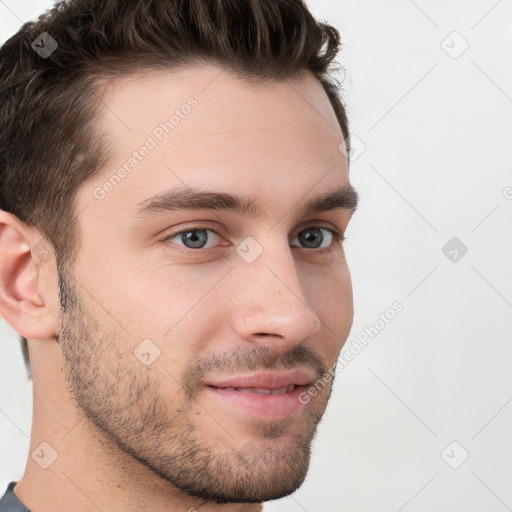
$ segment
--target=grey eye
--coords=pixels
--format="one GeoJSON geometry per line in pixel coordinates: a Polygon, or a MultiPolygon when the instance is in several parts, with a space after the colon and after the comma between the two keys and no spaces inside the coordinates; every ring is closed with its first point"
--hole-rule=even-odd
{"type": "Polygon", "coordinates": [[[199,228],[194,228],[192,229],[188,229],[175,234],[168,238],[169,241],[173,241],[177,240],[183,244],[186,248],[193,249],[200,249],[207,248],[206,243],[209,242],[212,237],[208,236],[207,232],[213,233],[213,238],[218,237],[217,233],[211,229],[199,228]]]}
{"type": "Polygon", "coordinates": [[[303,247],[308,248],[315,249],[329,247],[332,243],[334,237],[332,230],[325,228],[315,227],[311,227],[306,229],[299,232],[294,238],[296,238],[299,240],[303,247]],[[328,236],[326,236],[321,232],[326,232],[328,236]],[[327,242],[326,244],[322,246],[322,242],[327,242]]]}

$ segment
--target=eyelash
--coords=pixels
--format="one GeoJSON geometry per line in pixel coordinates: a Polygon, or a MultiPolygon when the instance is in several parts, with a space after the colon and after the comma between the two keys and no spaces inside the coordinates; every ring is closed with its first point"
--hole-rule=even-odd
{"type": "MultiPolygon", "coordinates": [[[[318,253],[326,253],[332,251],[343,242],[347,239],[344,234],[335,229],[329,228],[322,226],[311,225],[297,232],[294,237],[299,234],[310,229],[316,228],[328,231],[332,234],[333,240],[330,246],[328,247],[317,249],[310,249],[310,251],[315,251],[318,253]]],[[[179,235],[192,231],[200,230],[209,231],[222,238],[220,234],[214,229],[209,226],[192,226],[170,234],[163,239],[163,242],[173,246],[174,244],[171,240],[179,235]]],[[[217,247],[192,249],[179,245],[177,251],[185,253],[197,253],[205,250],[217,248],[217,247]]],[[[304,247],[295,247],[298,248],[309,249],[304,247]]]]}

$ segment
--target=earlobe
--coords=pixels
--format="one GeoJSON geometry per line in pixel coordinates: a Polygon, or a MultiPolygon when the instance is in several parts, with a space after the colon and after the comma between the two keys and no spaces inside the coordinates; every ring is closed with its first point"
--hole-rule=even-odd
{"type": "Polygon", "coordinates": [[[58,311],[56,307],[58,300],[54,295],[52,288],[49,284],[55,271],[51,267],[53,259],[44,263],[35,256],[34,246],[38,243],[37,233],[25,226],[18,218],[11,214],[0,210],[0,314],[20,336],[30,339],[49,339],[56,335],[58,311]]]}

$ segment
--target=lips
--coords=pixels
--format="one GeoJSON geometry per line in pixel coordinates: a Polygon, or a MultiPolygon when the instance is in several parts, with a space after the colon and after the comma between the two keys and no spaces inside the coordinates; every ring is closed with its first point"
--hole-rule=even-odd
{"type": "Polygon", "coordinates": [[[224,389],[230,391],[238,391],[242,392],[264,394],[279,395],[292,392],[296,386],[295,384],[290,384],[281,388],[275,389],[264,388],[244,387],[222,387],[219,389],[224,389]]]}
{"type": "Polygon", "coordinates": [[[296,386],[304,386],[313,382],[316,376],[313,372],[305,369],[295,369],[291,370],[278,372],[261,372],[257,374],[232,377],[220,380],[206,382],[207,386],[225,389],[231,389],[248,392],[254,392],[264,394],[280,394],[293,391],[296,386]]]}
{"type": "Polygon", "coordinates": [[[302,414],[307,406],[299,400],[299,395],[305,390],[306,386],[314,382],[316,375],[312,371],[298,369],[281,372],[268,372],[216,380],[207,382],[204,389],[212,400],[220,404],[224,410],[227,405],[233,414],[236,410],[244,416],[249,415],[254,418],[273,420],[286,417],[292,414],[302,414]]]}

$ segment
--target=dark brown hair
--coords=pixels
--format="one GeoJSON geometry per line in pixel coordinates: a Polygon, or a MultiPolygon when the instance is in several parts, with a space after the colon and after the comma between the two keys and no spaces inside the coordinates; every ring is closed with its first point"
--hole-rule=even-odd
{"type": "MultiPolygon", "coordinates": [[[[348,123],[338,81],[332,76],[334,60],[340,49],[339,32],[328,24],[316,21],[301,0],[71,0],[59,2],[35,21],[27,23],[0,48],[0,209],[12,213],[27,225],[40,230],[45,244],[53,250],[58,263],[71,265],[79,249],[80,235],[74,204],[76,192],[84,181],[102,170],[109,157],[107,140],[94,132],[94,120],[101,103],[102,84],[125,74],[143,69],[178,68],[206,62],[218,65],[244,80],[284,80],[297,77],[307,69],[321,82],[333,108],[349,150],[348,123]],[[38,52],[37,48],[52,49],[50,36],[59,45],[50,55],[38,52]]],[[[23,355],[30,379],[30,364],[26,339],[21,337],[23,355]]]]}

